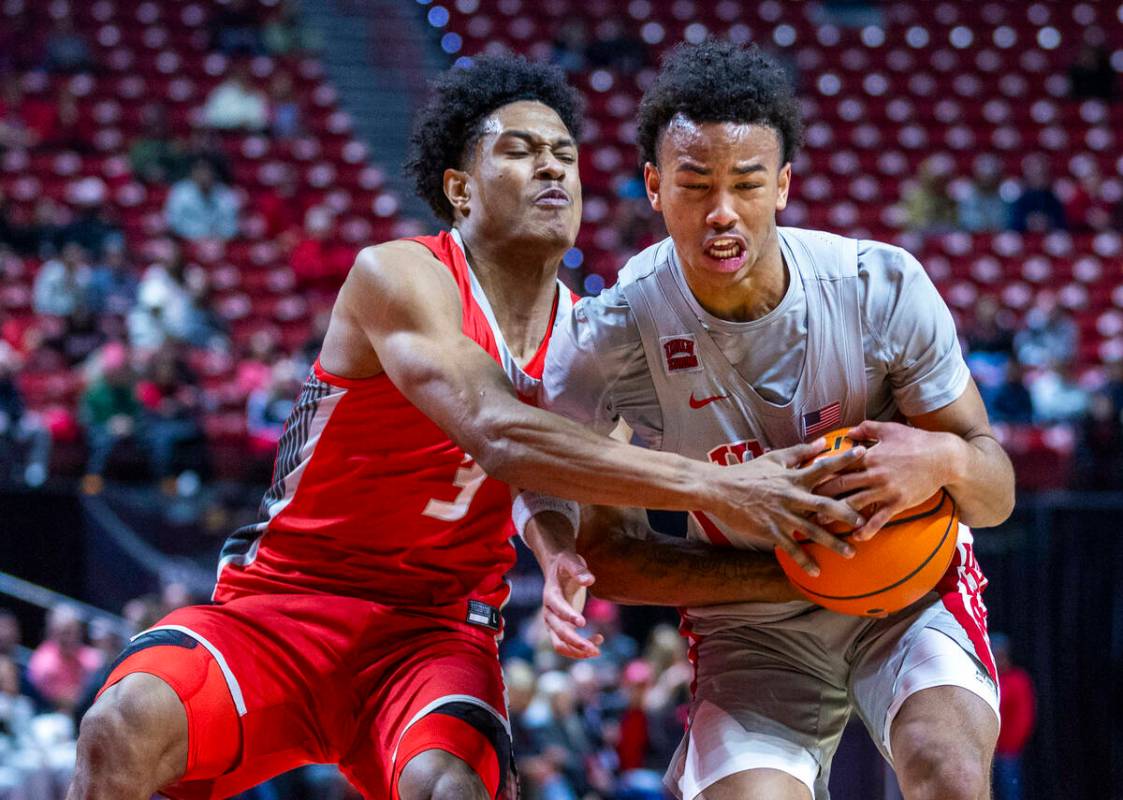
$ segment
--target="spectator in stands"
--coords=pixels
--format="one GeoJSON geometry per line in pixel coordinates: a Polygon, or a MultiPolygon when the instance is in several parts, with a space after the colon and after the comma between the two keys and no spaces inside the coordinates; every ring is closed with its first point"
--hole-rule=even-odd
{"type": "Polygon", "coordinates": [[[85,307],[96,315],[109,314],[124,316],[134,307],[137,298],[139,282],[136,276],[126,248],[122,242],[113,242],[105,250],[104,254],[92,271],[84,302],[85,307]]]}
{"type": "Polygon", "coordinates": [[[8,657],[0,654],[0,797],[13,800],[53,800],[56,795],[49,769],[43,763],[43,753],[35,740],[32,725],[36,710],[33,700],[21,692],[18,665],[8,657]]]}
{"type": "Polygon", "coordinates": [[[1023,158],[1023,172],[1022,191],[1011,206],[1010,227],[1013,231],[1042,233],[1054,230],[1066,230],[1067,225],[1063,206],[1053,189],[1049,160],[1044,154],[1036,153],[1023,158]]]}
{"type": "Polygon", "coordinates": [[[112,454],[121,445],[135,442],[139,426],[141,409],[136,394],[136,380],[129,361],[129,354],[124,345],[114,342],[103,347],[97,358],[95,376],[81,398],[80,416],[86,430],[89,455],[82,489],[89,493],[99,492],[103,484],[103,474],[112,454]]]}
{"type": "Polygon", "coordinates": [[[66,220],[65,214],[60,204],[45,195],[38,200],[30,218],[18,220],[13,216],[9,216],[11,238],[6,240],[18,254],[29,256],[53,257],[59,249],[60,235],[66,220]]]}
{"type": "Polygon", "coordinates": [[[183,163],[186,157],[185,145],[171,134],[165,106],[159,103],[148,103],[141,111],[141,129],[138,136],[131,141],[128,154],[133,173],[142,180],[149,183],[168,183],[179,177],[187,169],[183,163]]]}
{"type": "Polygon", "coordinates": [[[964,333],[970,353],[981,352],[999,354],[1009,357],[1014,351],[1014,328],[1009,312],[1005,312],[997,298],[990,294],[979,297],[975,305],[973,316],[965,326],[964,333]]]}
{"type": "Polygon", "coordinates": [[[298,284],[304,287],[323,287],[338,288],[349,271],[354,259],[354,249],[339,243],[336,233],[336,222],[334,213],[325,205],[311,207],[305,215],[305,237],[294,249],[290,259],[291,267],[298,284]]]}
{"type": "Polygon", "coordinates": [[[108,245],[124,245],[123,234],[119,228],[108,216],[106,209],[106,202],[108,191],[106,184],[98,177],[91,176],[74,181],[68,188],[68,199],[77,211],[72,220],[61,229],[59,236],[64,241],[73,241],[82,245],[86,252],[95,258],[100,258],[108,245]]]}
{"type": "Polygon", "coordinates": [[[101,320],[82,302],[68,316],[62,319],[62,325],[53,330],[47,328],[44,332],[43,344],[60,355],[67,366],[73,368],[86,361],[88,357],[109,339],[102,327],[101,320]]]}
{"type": "Polygon", "coordinates": [[[279,71],[270,82],[269,97],[269,127],[273,136],[279,139],[291,139],[300,136],[303,131],[302,113],[299,100],[296,95],[292,75],[285,71],[279,71]]]}
{"type": "Polygon", "coordinates": [[[311,44],[312,30],[299,24],[296,10],[292,3],[283,0],[272,11],[262,29],[262,40],[267,51],[272,55],[283,56],[299,49],[309,49],[311,44]]]}
{"type": "Polygon", "coordinates": [[[1022,754],[1034,730],[1036,711],[1036,701],[1032,680],[1024,669],[1015,665],[1011,658],[1009,638],[1004,633],[994,632],[989,636],[1000,685],[1000,710],[1001,724],[995,752],[993,777],[996,800],[1022,800],[1023,794],[1022,788],[1023,782],[1021,767],[1022,754]]]}
{"type": "Polygon", "coordinates": [[[1053,292],[1044,290],[1038,296],[1034,305],[1025,315],[1024,328],[1015,335],[1014,343],[1016,355],[1022,364],[1032,367],[1041,367],[1050,362],[1068,363],[1076,357],[1079,344],[1079,327],[1069,313],[1061,306],[1053,292]]]}
{"type": "Polygon", "coordinates": [[[212,39],[212,47],[230,56],[263,54],[263,50],[258,18],[250,0],[232,0],[228,3],[216,7],[216,11],[211,21],[212,39]]]}
{"type": "Polygon", "coordinates": [[[208,161],[200,159],[194,163],[190,177],[176,183],[169,192],[165,207],[165,215],[170,229],[178,235],[190,240],[213,238],[226,240],[234,237],[238,230],[238,201],[233,191],[227,186],[216,181],[214,168],[208,161]]]}
{"type": "Polygon", "coordinates": [[[586,771],[586,763],[593,755],[593,747],[576,712],[573,681],[568,673],[560,671],[548,671],[538,678],[535,698],[524,714],[523,720],[534,743],[533,751],[541,754],[548,766],[548,772],[556,772],[559,778],[549,796],[560,798],[581,798],[591,789],[586,771]]]}
{"type": "Polygon", "coordinates": [[[1105,380],[1099,390],[1108,395],[1111,399],[1115,408],[1123,412],[1123,361],[1115,361],[1104,364],[1105,380]]]}
{"type": "Polygon", "coordinates": [[[37,145],[39,138],[36,131],[29,125],[24,116],[24,100],[18,77],[13,74],[4,76],[0,85],[0,151],[11,149],[24,149],[37,145]]]}
{"type": "Polygon", "coordinates": [[[33,289],[33,308],[36,313],[63,317],[71,315],[82,303],[92,274],[85,249],[76,242],[68,242],[63,247],[60,256],[43,264],[36,278],[33,289]]]}
{"type": "Polygon", "coordinates": [[[1075,449],[1077,488],[1093,490],[1112,491],[1123,491],[1123,419],[1120,408],[1108,392],[1100,390],[1090,396],[1086,412],[1077,429],[1077,445],[1075,449]]]}
{"type": "Polygon", "coordinates": [[[84,628],[80,614],[73,606],[62,604],[52,607],[47,615],[45,640],[35,649],[29,662],[29,677],[41,694],[59,710],[67,712],[73,707],[84,684],[102,664],[102,655],[94,648],[83,643],[84,628]]]}
{"type": "Polygon", "coordinates": [[[46,709],[47,706],[30,680],[27,668],[30,652],[22,646],[22,632],[18,617],[11,610],[4,608],[0,608],[0,658],[10,660],[17,668],[20,694],[31,698],[37,708],[46,709]]]}
{"type": "Polygon", "coordinates": [[[1117,96],[1117,80],[1116,71],[1112,66],[1110,52],[1104,47],[1085,43],[1081,48],[1075,61],[1068,71],[1070,97],[1076,100],[1097,99],[1112,102],[1117,96]]]}
{"type": "Polygon", "coordinates": [[[1077,233],[1096,232],[1109,229],[1113,223],[1113,201],[1105,191],[1105,185],[1097,163],[1089,160],[1082,166],[1077,182],[1066,199],[1064,206],[1065,216],[1070,230],[1077,233]]]}
{"type": "Polygon", "coordinates": [[[301,382],[293,363],[285,358],[273,364],[271,379],[268,384],[251,392],[247,401],[247,429],[251,451],[258,457],[268,457],[275,453],[286,422],[300,391],[301,382]]]}
{"type": "Polygon", "coordinates": [[[1075,375],[1075,366],[1069,363],[1050,362],[1044,371],[1034,377],[1029,387],[1035,414],[1035,421],[1043,424],[1062,423],[1074,423],[1080,420],[1086,412],[1088,404],[1088,393],[1079,385],[1075,375]]]}
{"type": "Polygon", "coordinates": [[[89,637],[91,645],[100,652],[102,660],[101,666],[88,677],[80,692],[73,711],[73,716],[76,728],[87,710],[92,706],[98,692],[110,674],[113,664],[128,642],[115,622],[103,617],[95,617],[89,623],[89,637]]]}
{"type": "Polygon", "coordinates": [[[200,421],[201,397],[197,377],[175,346],[165,345],[149,360],[146,377],[137,385],[137,396],[143,408],[143,438],[149,453],[153,470],[166,493],[175,493],[175,476],[180,472],[191,471],[198,475],[205,471],[204,436],[200,421]]]}
{"type": "Polygon", "coordinates": [[[54,150],[74,152],[83,155],[93,153],[92,128],[84,121],[76,95],[66,86],[62,86],[55,101],[55,115],[54,124],[49,134],[44,137],[40,144],[44,147],[54,150]]]}
{"type": "Polygon", "coordinates": [[[1003,367],[1003,380],[994,387],[980,388],[992,421],[998,423],[1029,424],[1035,416],[1032,398],[1024,382],[1024,370],[1016,360],[1010,359],[1003,367]]]}
{"type": "Polygon", "coordinates": [[[243,65],[238,65],[233,68],[229,77],[214,88],[208,96],[203,108],[203,116],[206,126],[221,130],[236,130],[261,131],[267,128],[269,122],[268,105],[265,95],[253,85],[247,68],[243,65]]]}
{"type": "Polygon", "coordinates": [[[184,158],[177,162],[175,170],[170,176],[170,180],[174,183],[190,176],[191,171],[197,161],[204,160],[211,165],[216,180],[220,183],[231,184],[233,180],[233,172],[230,160],[226,153],[222,143],[221,135],[217,130],[204,126],[198,126],[192,130],[186,145],[184,158]]]}
{"type": "Polygon", "coordinates": [[[950,176],[947,167],[931,157],[921,165],[916,180],[904,190],[902,199],[907,219],[907,226],[912,230],[925,233],[936,233],[945,232],[954,228],[956,221],[956,210],[954,202],[949,193],[950,176]]]}
{"type": "Polygon", "coordinates": [[[66,13],[56,19],[53,29],[44,43],[44,66],[48,71],[68,73],[91,71],[95,66],[90,46],[86,38],[74,29],[73,20],[71,13],[66,13]]]}
{"type": "Polygon", "coordinates": [[[138,302],[129,314],[128,319],[129,338],[132,345],[142,351],[154,351],[169,339],[181,339],[185,337],[191,323],[193,301],[188,276],[188,268],[181,245],[172,239],[163,243],[163,251],[159,259],[146,270],[138,286],[137,294],[138,302]]]}
{"type": "Polygon", "coordinates": [[[40,487],[48,476],[52,439],[49,431],[39,415],[26,409],[23,398],[15,379],[19,369],[19,356],[7,342],[0,341],[0,450],[4,451],[0,460],[5,461],[17,480],[32,488],[40,487]]]}
{"type": "Polygon", "coordinates": [[[634,28],[622,17],[611,17],[598,24],[592,42],[586,49],[586,60],[589,66],[594,68],[598,67],[611,69],[623,74],[635,74],[650,64],[650,57],[647,46],[642,39],[630,31],[634,28]]]}
{"type": "Polygon", "coordinates": [[[991,154],[982,154],[976,158],[973,164],[973,175],[969,185],[957,205],[956,216],[960,228],[970,232],[999,231],[1005,229],[1008,223],[1010,214],[1010,205],[1001,197],[1000,188],[1002,180],[1001,161],[991,154]]]}
{"type": "Polygon", "coordinates": [[[588,47],[588,32],[584,21],[579,18],[570,18],[560,25],[553,40],[550,61],[569,73],[582,72],[586,67],[586,51],[588,47]]]}

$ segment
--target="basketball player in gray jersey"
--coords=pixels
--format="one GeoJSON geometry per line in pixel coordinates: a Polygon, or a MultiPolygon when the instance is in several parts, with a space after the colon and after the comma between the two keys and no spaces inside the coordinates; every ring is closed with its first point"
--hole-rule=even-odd
{"type": "MultiPolygon", "coordinates": [[[[826,798],[830,764],[847,719],[855,710],[894,769],[907,799],[978,800],[989,797],[989,767],[998,729],[997,686],[981,594],[985,582],[972,553],[970,528],[999,524],[1013,507],[1013,468],[991,433],[985,411],[960,353],[951,315],[917,260],[898,247],[776,225],[776,213],[785,207],[800,129],[797,106],[782,72],[756,50],[710,41],[676,49],[640,104],[638,135],[648,194],[672,236],[630,259],[614,288],[580,303],[552,343],[543,382],[546,407],[605,432],[624,420],[642,445],[728,466],[814,437],[831,428],[855,425],[854,438],[878,442],[864,454],[860,470],[829,479],[818,491],[846,499],[856,509],[876,508],[856,536],[866,540],[894,515],[946,487],[959,505],[962,521],[954,563],[935,591],[912,606],[880,620],[843,616],[802,601],[699,604],[691,575],[659,561],[627,533],[644,531],[641,521],[604,509],[586,512],[582,547],[601,595],[621,601],[682,605],[696,663],[696,685],[689,728],[667,774],[668,786],[682,798],[826,798]]],[[[767,549],[776,541],[742,536],[703,513],[690,516],[689,538],[707,545],[767,549]]],[[[528,528],[528,542],[564,539],[559,515],[539,515],[528,528]]],[[[555,606],[550,622],[563,639],[574,636],[572,610],[555,606]]],[[[579,607],[579,590],[562,599],[579,607]]]]}

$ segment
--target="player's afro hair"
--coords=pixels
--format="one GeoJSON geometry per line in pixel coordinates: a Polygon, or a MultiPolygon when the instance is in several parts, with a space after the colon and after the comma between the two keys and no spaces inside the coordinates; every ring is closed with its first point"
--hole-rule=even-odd
{"type": "Polygon", "coordinates": [[[802,142],[802,126],[799,107],[788,77],[782,68],[753,45],[746,48],[730,42],[709,38],[698,44],[678,44],[667,56],[657,77],[644,94],[639,107],[637,125],[637,141],[641,163],[657,163],[658,140],[672,119],[679,114],[696,123],[727,122],[760,124],[775,129],[780,139],[784,164],[791,161],[802,142]]]}
{"type": "Polygon", "coordinates": [[[432,83],[429,101],[416,116],[411,134],[410,153],[404,166],[405,174],[413,180],[417,194],[426,201],[441,220],[451,223],[453,219],[452,207],[443,191],[443,172],[449,168],[462,168],[481,134],[481,123],[495,110],[507,104],[523,100],[537,101],[553,109],[576,140],[580,137],[584,104],[580,93],[566,82],[565,74],[554,66],[533,62],[516,55],[479,56],[466,68],[457,68],[442,74],[432,83]]]}

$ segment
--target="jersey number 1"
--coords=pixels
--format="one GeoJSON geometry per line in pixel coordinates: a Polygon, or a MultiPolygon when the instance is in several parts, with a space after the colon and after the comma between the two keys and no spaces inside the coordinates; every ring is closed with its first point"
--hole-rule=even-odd
{"type": "Polygon", "coordinates": [[[473,497],[487,478],[486,472],[466,453],[453,479],[453,485],[461,489],[452,503],[434,498],[429,499],[422,513],[426,516],[449,522],[459,520],[466,516],[473,497]]]}

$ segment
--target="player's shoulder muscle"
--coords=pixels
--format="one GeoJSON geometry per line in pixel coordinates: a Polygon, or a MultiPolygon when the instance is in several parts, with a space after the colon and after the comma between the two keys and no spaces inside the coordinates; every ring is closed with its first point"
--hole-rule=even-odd
{"type": "Polygon", "coordinates": [[[427,316],[431,313],[440,316],[459,311],[459,299],[454,281],[448,269],[425,247],[419,243],[405,240],[396,240],[364,248],[358,254],[341,291],[341,299],[345,308],[360,318],[369,319],[427,316]]]}

